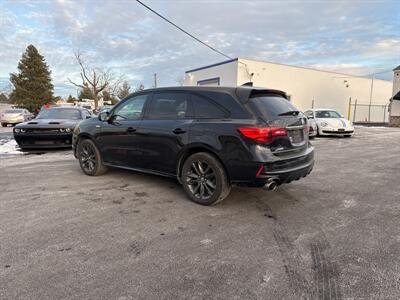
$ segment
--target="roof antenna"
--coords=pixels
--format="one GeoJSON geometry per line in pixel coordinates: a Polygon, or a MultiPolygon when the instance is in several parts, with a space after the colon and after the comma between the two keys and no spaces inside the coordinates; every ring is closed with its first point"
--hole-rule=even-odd
{"type": "Polygon", "coordinates": [[[253,86],[253,82],[245,82],[247,83],[242,84],[242,86],[253,86]]]}

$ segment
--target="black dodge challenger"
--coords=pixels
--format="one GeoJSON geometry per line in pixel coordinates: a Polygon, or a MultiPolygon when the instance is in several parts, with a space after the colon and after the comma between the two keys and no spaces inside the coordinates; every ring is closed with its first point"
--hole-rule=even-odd
{"type": "Polygon", "coordinates": [[[76,125],[81,121],[92,117],[92,114],[86,109],[74,107],[50,107],[52,108],[42,109],[36,118],[28,122],[18,124],[13,130],[15,139],[21,149],[42,148],[54,148],[71,147],[72,133],[76,125]]]}

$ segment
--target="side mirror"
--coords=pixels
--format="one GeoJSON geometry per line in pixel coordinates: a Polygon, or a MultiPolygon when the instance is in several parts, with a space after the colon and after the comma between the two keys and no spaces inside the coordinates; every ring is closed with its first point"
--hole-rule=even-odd
{"type": "Polygon", "coordinates": [[[307,116],[307,119],[314,119],[314,117],[312,116],[307,116]]]}
{"type": "Polygon", "coordinates": [[[88,115],[87,114],[86,119],[90,119],[92,117],[88,115]]]}
{"type": "Polygon", "coordinates": [[[98,115],[98,119],[103,122],[107,121],[109,117],[109,112],[102,112],[98,115]]]}

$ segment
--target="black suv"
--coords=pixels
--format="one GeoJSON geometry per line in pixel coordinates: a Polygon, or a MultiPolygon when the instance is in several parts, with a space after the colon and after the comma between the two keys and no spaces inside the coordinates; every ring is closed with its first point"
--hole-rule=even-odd
{"type": "Polygon", "coordinates": [[[120,102],[109,112],[101,112],[98,117],[83,121],[75,128],[73,136],[74,153],[84,173],[88,175],[99,175],[106,171],[107,167],[117,167],[177,178],[192,201],[205,205],[215,204],[228,196],[232,184],[244,186],[263,187],[272,190],[278,185],[300,179],[311,172],[314,162],[313,148],[308,139],[308,129],[306,117],[288,102],[285,92],[244,86],[240,87],[181,87],[150,89],[132,94],[120,102]]]}

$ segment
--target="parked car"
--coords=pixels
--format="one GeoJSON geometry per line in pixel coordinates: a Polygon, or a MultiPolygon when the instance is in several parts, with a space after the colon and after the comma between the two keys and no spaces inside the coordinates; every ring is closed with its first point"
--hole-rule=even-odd
{"type": "Polygon", "coordinates": [[[233,184],[242,186],[261,187],[272,190],[278,185],[302,178],[311,172],[314,162],[314,148],[309,142],[307,132],[307,119],[287,99],[286,94],[282,91],[243,87],[203,87],[153,88],[135,93],[120,102],[109,112],[101,112],[98,117],[78,123],[73,135],[73,145],[74,153],[84,173],[91,176],[103,174],[110,166],[177,178],[192,201],[205,205],[217,203],[227,197],[233,184]]]}
{"type": "Polygon", "coordinates": [[[46,148],[71,147],[72,141],[72,133],[75,126],[81,121],[85,119],[91,118],[91,114],[88,110],[80,108],[55,106],[56,107],[44,108],[42,109],[36,118],[28,122],[19,124],[13,129],[15,139],[21,149],[36,148],[46,148]]]}
{"type": "Polygon", "coordinates": [[[316,135],[317,137],[318,130],[317,125],[314,119],[312,118],[308,118],[309,132],[308,130],[309,136],[310,140],[311,139],[315,137],[316,135]]]}
{"type": "Polygon", "coordinates": [[[0,115],[0,120],[2,127],[6,127],[9,123],[13,126],[20,123],[30,120],[34,116],[26,109],[14,108],[6,110],[6,111],[0,115]]]}
{"type": "Polygon", "coordinates": [[[338,112],[334,110],[330,109],[312,109],[305,112],[305,113],[311,124],[313,119],[317,128],[317,134],[320,136],[327,136],[331,135],[340,136],[351,137],[354,132],[354,126],[352,122],[346,119],[338,112]]]}

